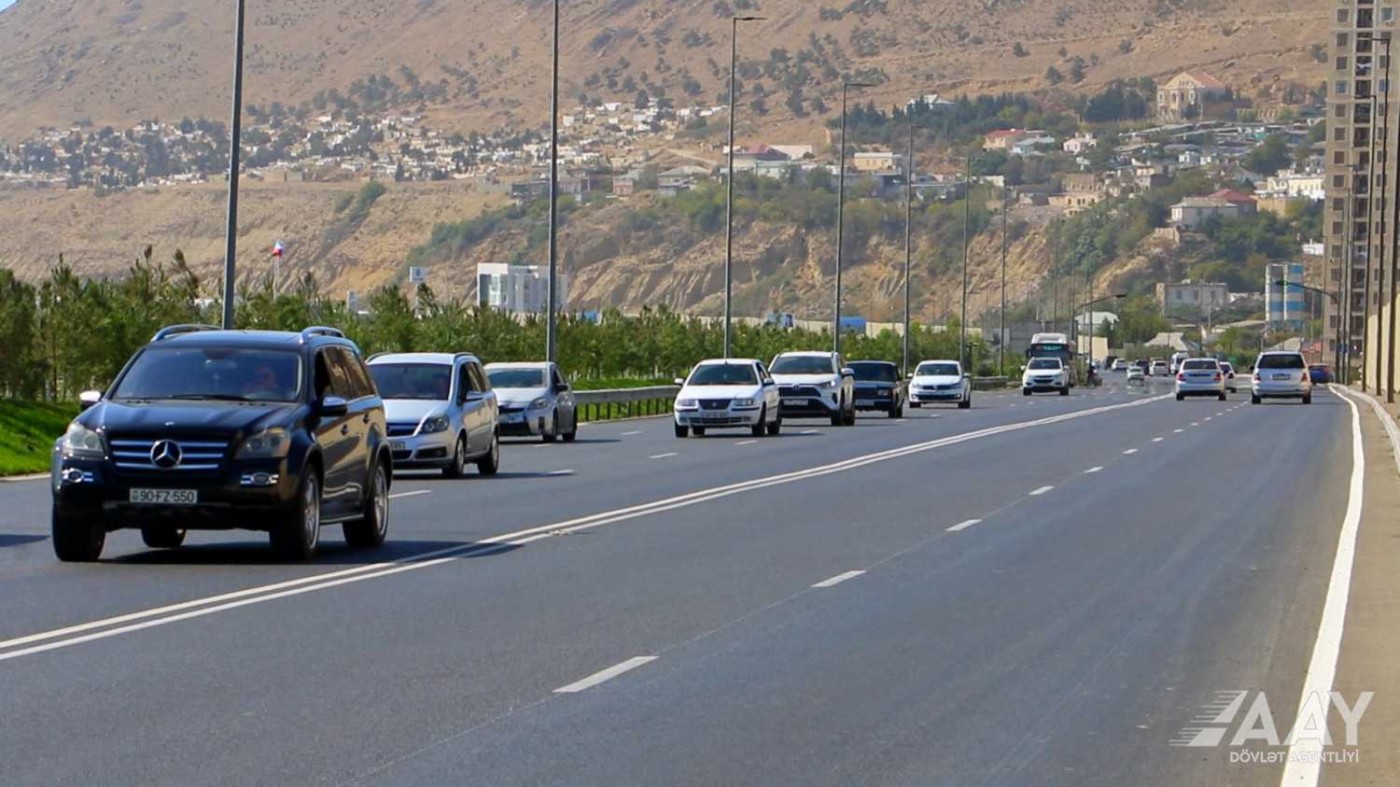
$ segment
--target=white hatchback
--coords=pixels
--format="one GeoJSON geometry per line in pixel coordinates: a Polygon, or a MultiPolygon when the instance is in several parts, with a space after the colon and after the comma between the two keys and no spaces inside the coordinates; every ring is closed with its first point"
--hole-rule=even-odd
{"type": "Polygon", "coordinates": [[[710,428],[748,428],[755,437],[779,435],[782,421],[781,404],[778,388],[762,362],[752,359],[713,359],[703,361],[695,366],[688,378],[676,381],[681,387],[674,404],[674,424],[676,437],[685,439],[691,432],[702,437],[710,428]]]}

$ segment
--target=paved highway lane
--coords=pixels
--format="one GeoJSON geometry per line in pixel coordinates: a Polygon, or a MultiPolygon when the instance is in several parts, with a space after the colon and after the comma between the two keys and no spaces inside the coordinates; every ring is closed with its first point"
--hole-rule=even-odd
{"type": "MultiPolygon", "coordinates": [[[[4,782],[305,783],[356,780],[378,783],[564,783],[1188,783],[1266,780],[1276,772],[1170,747],[1168,741],[1218,689],[1257,687],[1296,697],[1331,559],[1347,471],[1347,409],[1329,395],[1310,408],[1157,401],[966,440],[954,435],[1142,399],[1107,392],[1065,399],[1009,397],[969,413],[920,411],[914,419],[741,446],[743,439],[661,440],[656,423],[596,427],[610,458],[529,484],[408,482],[398,488],[433,491],[396,502],[396,534],[419,529],[437,539],[481,538],[459,518],[489,494],[537,512],[527,526],[583,511],[540,491],[645,463],[649,484],[620,485],[605,500],[644,502],[695,490],[724,470],[743,481],[816,466],[825,471],[630,519],[384,576],[0,662],[0,691],[12,699],[0,735],[4,782]],[[1318,482],[1306,491],[1277,482],[1297,475],[1318,482]],[[678,454],[659,460],[648,439],[678,454]]],[[[175,581],[188,593],[205,571],[279,575],[300,568],[263,565],[236,551],[234,559],[93,566],[92,584],[175,581]]],[[[32,557],[7,562],[0,589],[31,581],[58,589],[65,579],[32,557]]],[[[542,471],[568,453],[520,447],[542,471]]]]}

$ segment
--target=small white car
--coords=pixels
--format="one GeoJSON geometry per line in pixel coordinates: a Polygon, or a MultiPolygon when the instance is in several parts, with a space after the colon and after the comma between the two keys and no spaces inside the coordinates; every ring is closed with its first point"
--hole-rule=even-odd
{"type": "Polygon", "coordinates": [[[1158,359],[1152,361],[1149,372],[1150,376],[1169,376],[1170,372],[1168,364],[1165,360],[1158,359]]]}
{"type": "Polygon", "coordinates": [[[1126,359],[1121,359],[1121,358],[1114,361],[1112,368],[1112,372],[1123,372],[1128,370],[1129,365],[1126,359]]]}
{"type": "Polygon", "coordinates": [[[578,431],[578,415],[571,386],[566,381],[554,363],[535,362],[531,363],[494,363],[485,365],[485,372],[498,397],[500,430],[501,436],[539,436],[546,443],[562,438],[566,442],[574,442],[578,431]]]}
{"type": "Polygon", "coordinates": [[[383,353],[370,357],[367,367],[384,405],[394,470],[439,468],[447,478],[460,478],[473,462],[483,476],[496,476],[500,462],[499,402],[479,359],[469,353],[383,353]]]}
{"type": "Polygon", "coordinates": [[[747,428],[755,437],[779,435],[782,423],[781,401],[776,383],[761,362],[753,359],[712,359],[702,361],[694,367],[688,378],[676,381],[681,387],[674,404],[674,425],[676,438],[685,438],[692,432],[697,436],[703,436],[709,428],[747,428]]]}
{"type": "Polygon", "coordinates": [[[1177,401],[1183,401],[1188,397],[1209,396],[1217,398],[1221,401],[1227,401],[1227,393],[1225,389],[1224,372],[1215,358],[1187,358],[1180,361],[1175,384],[1175,396],[1177,401]]]}
{"type": "Polygon", "coordinates": [[[1050,357],[1029,358],[1028,364],[1023,368],[1022,387],[1023,395],[1028,396],[1038,392],[1056,391],[1062,396],[1068,396],[1070,392],[1069,375],[1061,359],[1050,357]]]}
{"type": "Polygon", "coordinates": [[[972,393],[970,376],[964,374],[958,361],[937,360],[923,362],[918,365],[911,378],[909,388],[909,400],[911,408],[920,408],[923,404],[946,403],[956,403],[961,410],[971,408],[972,393]]]}
{"type": "Polygon", "coordinates": [[[1225,388],[1228,393],[1238,393],[1236,378],[1237,380],[1237,375],[1231,363],[1223,361],[1221,361],[1220,366],[1225,377],[1225,388]]]}
{"type": "Polygon", "coordinates": [[[1132,365],[1127,368],[1125,380],[1126,383],[1142,384],[1146,385],[1146,376],[1144,371],[1140,366],[1132,365]]]}

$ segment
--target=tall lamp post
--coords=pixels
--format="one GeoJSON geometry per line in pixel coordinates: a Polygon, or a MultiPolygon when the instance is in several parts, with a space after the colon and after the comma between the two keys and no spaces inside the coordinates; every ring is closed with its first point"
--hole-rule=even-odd
{"type": "Polygon", "coordinates": [[[910,123],[909,130],[907,155],[906,190],[906,225],[905,242],[903,332],[902,354],[903,360],[902,373],[908,375],[910,366],[911,318],[912,229],[913,209],[914,148],[915,131],[932,127],[910,123]]]}
{"type": "Polygon", "coordinates": [[[962,275],[962,291],[960,321],[960,337],[959,360],[962,369],[966,374],[968,370],[969,354],[967,344],[967,331],[970,241],[970,207],[973,196],[971,175],[974,156],[970,152],[966,160],[965,182],[963,244],[962,275]]]}
{"type": "Polygon", "coordinates": [[[552,363],[557,361],[558,249],[558,176],[559,142],[560,30],[560,0],[553,0],[552,62],[551,93],[549,207],[548,232],[548,261],[546,347],[546,361],[552,363]]]}
{"type": "Polygon", "coordinates": [[[845,81],[842,84],[842,101],[838,183],[838,211],[833,332],[833,350],[839,354],[841,347],[842,279],[844,256],[844,210],[845,188],[845,153],[847,145],[848,92],[850,88],[859,88],[874,87],[873,83],[845,81]]]}
{"type": "Polygon", "coordinates": [[[238,199],[241,141],[241,116],[243,85],[245,6],[245,0],[237,0],[235,27],[235,48],[231,119],[230,127],[231,131],[228,185],[225,262],[224,273],[222,326],[225,330],[234,329],[235,312],[234,303],[235,297],[238,199]]]}
{"type": "Polygon", "coordinates": [[[1001,261],[1001,298],[999,314],[998,363],[998,375],[1005,373],[1004,354],[1007,341],[1006,326],[1007,278],[1009,193],[1008,185],[1003,179],[1002,192],[1002,238],[1001,261]]]}
{"type": "Polygon", "coordinates": [[[732,353],[732,280],[733,258],[733,224],[735,132],[737,97],[737,36],[739,22],[758,21],[765,18],[756,16],[736,16],[731,18],[731,62],[729,96],[728,162],[727,181],[726,236],[724,276],[724,305],[723,358],[729,358],[732,353]]]}
{"type": "MultiPolygon", "coordinates": [[[[1394,385],[1396,372],[1395,365],[1397,330],[1400,326],[1397,322],[1396,305],[1400,295],[1400,287],[1397,287],[1397,279],[1400,279],[1400,178],[1392,177],[1386,181],[1386,192],[1390,195],[1392,212],[1389,305],[1389,339],[1387,346],[1386,398],[1388,403],[1394,403],[1395,399],[1394,385]]],[[[1387,145],[1389,141],[1388,99],[1393,71],[1390,52],[1390,38],[1388,34],[1382,39],[1386,46],[1385,81],[1387,101],[1387,145]]],[[[1387,165],[1389,165],[1389,148],[1387,148],[1387,165]]]]}

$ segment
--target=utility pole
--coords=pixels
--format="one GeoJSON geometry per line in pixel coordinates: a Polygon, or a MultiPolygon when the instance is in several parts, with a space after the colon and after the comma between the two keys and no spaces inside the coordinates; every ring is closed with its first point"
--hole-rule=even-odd
{"type": "Polygon", "coordinates": [[[733,224],[735,135],[737,100],[737,35],[739,22],[761,20],[756,16],[736,16],[731,19],[731,62],[729,96],[728,161],[726,216],[726,236],[724,278],[724,307],[723,358],[729,358],[732,354],[732,289],[733,267],[733,224]]]}
{"type": "Polygon", "coordinates": [[[972,154],[969,152],[966,164],[966,174],[965,178],[966,188],[964,218],[962,276],[962,295],[960,325],[960,344],[959,359],[964,373],[968,373],[967,319],[968,315],[969,268],[970,246],[970,207],[973,196],[973,190],[971,178],[972,154]]]}
{"type": "Polygon", "coordinates": [[[916,126],[911,122],[909,128],[907,153],[906,192],[906,226],[905,241],[903,326],[901,375],[908,375],[910,364],[911,298],[912,239],[913,199],[913,171],[914,143],[916,126]]]}
{"type": "Polygon", "coordinates": [[[236,268],[239,178],[241,146],[241,110],[242,106],[246,0],[236,0],[234,76],[231,117],[231,138],[228,185],[225,262],[224,273],[222,327],[226,330],[233,330],[235,320],[236,268]]]}
{"type": "Polygon", "coordinates": [[[1363,346],[1361,377],[1361,388],[1364,393],[1373,381],[1368,369],[1373,355],[1373,346],[1367,334],[1372,304],[1372,269],[1374,261],[1376,245],[1376,228],[1375,224],[1377,180],[1376,139],[1378,127],[1377,111],[1378,107],[1377,95],[1373,92],[1370,97],[1370,124],[1369,128],[1366,203],[1366,239],[1365,266],[1363,278],[1362,342],[1363,346]]]}
{"type": "Polygon", "coordinates": [[[1001,292],[999,336],[998,347],[998,367],[997,374],[1005,374],[1004,353],[1007,340],[1006,327],[1007,275],[1008,240],[1008,226],[1009,200],[1008,185],[1003,179],[1002,196],[1002,238],[1001,261],[1001,292]]]}
{"type": "Polygon", "coordinates": [[[848,91],[853,87],[860,88],[873,86],[871,83],[846,82],[842,83],[841,135],[839,140],[838,209],[836,263],[833,326],[833,348],[836,353],[841,351],[842,278],[844,255],[844,219],[845,183],[845,155],[847,144],[848,91]]]}
{"type": "MultiPolygon", "coordinates": [[[[1382,87],[1380,118],[1373,116],[1372,144],[1376,143],[1379,136],[1379,159],[1373,154],[1371,163],[1372,181],[1371,207],[1374,215],[1372,226],[1377,241],[1369,247],[1375,249],[1375,311],[1376,323],[1373,343],[1368,343],[1367,364],[1374,367],[1373,390],[1378,396],[1381,391],[1383,375],[1382,348],[1386,343],[1383,338],[1385,277],[1387,207],[1385,197],[1388,191],[1388,178],[1386,173],[1390,163],[1388,140],[1389,130],[1389,97],[1390,91],[1389,68],[1391,39],[1387,36],[1376,39],[1382,46],[1385,70],[1379,83],[1382,87]],[[1380,135],[1375,134],[1376,120],[1379,120],[1380,135]]],[[[1389,377],[1385,377],[1387,390],[1391,387],[1389,377]]],[[[1368,253],[1368,269],[1373,265],[1368,253]]],[[[1368,294],[1368,308],[1372,302],[1368,294]]]]}
{"type": "MultiPolygon", "coordinates": [[[[1390,196],[1390,205],[1392,212],[1389,305],[1389,339],[1387,346],[1386,403],[1395,403],[1395,386],[1396,370],[1395,366],[1397,330],[1400,326],[1397,322],[1397,303],[1400,299],[1400,288],[1397,288],[1397,282],[1400,278],[1400,177],[1389,177],[1386,181],[1386,191],[1390,196]]],[[[1393,73],[1390,52],[1390,37],[1388,33],[1384,39],[1386,43],[1386,65],[1385,73],[1387,108],[1390,84],[1393,73]]],[[[1389,141],[1389,119],[1387,110],[1387,145],[1389,141]]],[[[1387,148],[1387,167],[1390,164],[1387,148]]]]}
{"type": "Polygon", "coordinates": [[[557,363],[558,245],[558,170],[559,148],[559,95],[560,73],[560,0],[554,0],[553,9],[551,113],[548,242],[547,317],[546,326],[546,362],[557,363]]]}

